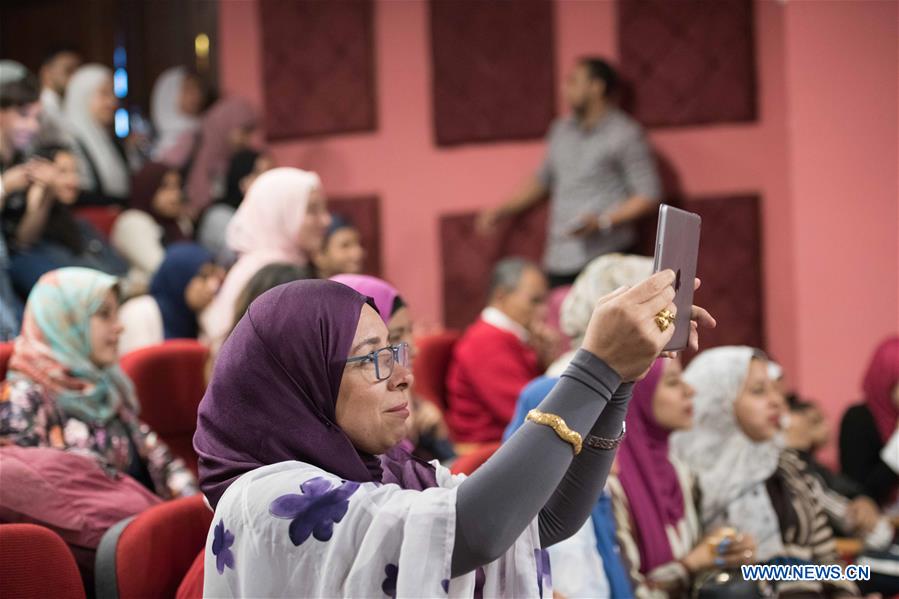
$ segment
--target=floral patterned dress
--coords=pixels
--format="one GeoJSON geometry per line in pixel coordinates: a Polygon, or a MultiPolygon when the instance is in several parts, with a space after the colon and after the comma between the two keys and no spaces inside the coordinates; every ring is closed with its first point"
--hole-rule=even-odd
{"type": "Polygon", "coordinates": [[[371,597],[376,598],[419,597],[552,597],[550,569],[546,552],[540,549],[536,518],[502,557],[484,567],[481,577],[474,572],[451,579],[450,572],[455,533],[456,489],[465,477],[451,475],[447,469],[436,464],[438,486],[420,491],[401,489],[398,485],[346,481],[307,463],[290,461],[257,468],[233,482],[218,503],[206,544],[204,597],[371,597]]]}
{"type": "Polygon", "coordinates": [[[48,447],[92,455],[109,467],[132,475],[165,499],[194,494],[198,491],[196,480],[182,460],[174,457],[163,441],[124,404],[119,409],[117,415],[106,422],[91,423],[64,414],[50,395],[40,385],[24,379],[19,379],[13,382],[5,381],[0,388],[0,445],[14,444],[25,447],[48,447]]]}

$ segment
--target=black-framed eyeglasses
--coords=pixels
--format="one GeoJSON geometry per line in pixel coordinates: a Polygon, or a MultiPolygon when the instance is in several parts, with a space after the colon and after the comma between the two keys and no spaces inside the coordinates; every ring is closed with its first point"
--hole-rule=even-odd
{"type": "Polygon", "coordinates": [[[376,378],[379,381],[387,380],[392,375],[396,362],[405,367],[409,367],[409,344],[405,342],[397,344],[384,347],[373,351],[366,355],[348,358],[345,363],[366,362],[374,362],[376,378]]]}

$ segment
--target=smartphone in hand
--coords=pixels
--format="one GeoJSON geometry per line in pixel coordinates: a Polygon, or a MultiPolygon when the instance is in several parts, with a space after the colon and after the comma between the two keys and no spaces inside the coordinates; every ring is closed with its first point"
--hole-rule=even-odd
{"type": "Polygon", "coordinates": [[[654,273],[669,269],[673,270],[676,275],[674,286],[676,293],[674,303],[677,309],[674,334],[664,351],[680,351],[687,347],[691,328],[690,324],[694,290],[694,280],[696,276],[701,224],[701,216],[662,203],[659,213],[653,269],[654,273]]]}

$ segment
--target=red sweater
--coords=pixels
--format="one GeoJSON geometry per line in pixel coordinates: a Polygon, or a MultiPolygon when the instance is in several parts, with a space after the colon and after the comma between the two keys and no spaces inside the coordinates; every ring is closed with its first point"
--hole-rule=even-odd
{"type": "Polygon", "coordinates": [[[498,328],[480,319],[467,329],[464,335],[455,346],[447,377],[447,423],[451,431],[454,441],[467,443],[500,441],[505,428],[513,416],[519,393],[527,383],[541,374],[537,355],[534,350],[524,343],[514,334],[498,328]]]}

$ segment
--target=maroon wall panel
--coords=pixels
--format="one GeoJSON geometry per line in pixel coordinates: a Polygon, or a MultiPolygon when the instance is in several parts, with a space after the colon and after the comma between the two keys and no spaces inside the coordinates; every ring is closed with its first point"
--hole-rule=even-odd
{"type": "MultiPolygon", "coordinates": [[[[698,271],[704,283],[695,300],[710,310],[719,322],[716,329],[702,331],[702,344],[704,348],[724,345],[741,344],[764,348],[763,277],[761,266],[762,244],[760,224],[760,202],[758,196],[731,196],[727,197],[685,199],[676,203],[683,208],[699,214],[703,219],[698,271]]],[[[474,214],[444,216],[441,220],[444,310],[444,323],[449,328],[463,328],[472,322],[483,307],[491,269],[498,260],[506,256],[519,255],[539,261],[542,255],[545,236],[546,209],[542,208],[529,213],[514,223],[506,223],[493,238],[484,238],[473,231],[474,214]]],[[[642,253],[650,255],[654,244],[655,218],[646,223],[644,238],[639,245],[642,253]]]]}
{"type": "Polygon", "coordinates": [[[519,216],[513,221],[504,221],[499,224],[495,233],[490,236],[483,236],[474,230],[475,214],[446,215],[440,220],[443,274],[444,322],[447,328],[461,329],[470,324],[484,307],[491,271],[496,262],[506,257],[519,256],[541,263],[545,239],[547,213],[546,204],[519,216]]]}
{"type": "Polygon", "coordinates": [[[381,246],[380,201],[378,196],[370,196],[346,197],[329,197],[328,202],[329,211],[333,214],[342,216],[351,221],[359,231],[362,245],[366,250],[365,273],[377,276],[381,276],[381,246]]]}
{"type": "Polygon", "coordinates": [[[545,134],[555,113],[553,6],[549,0],[430,0],[430,17],[433,75],[434,124],[437,145],[448,145],[475,142],[538,138],[545,134]]]}
{"type": "Polygon", "coordinates": [[[647,126],[682,126],[708,123],[754,121],[757,112],[755,56],[752,0],[621,0],[617,3],[620,67],[628,84],[627,105],[638,121],[647,126]]]}
{"type": "Polygon", "coordinates": [[[376,130],[373,11],[373,0],[261,0],[259,4],[263,53],[263,76],[265,92],[266,130],[268,139],[276,140],[339,133],[376,130]]]}

